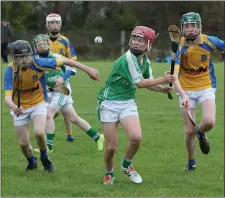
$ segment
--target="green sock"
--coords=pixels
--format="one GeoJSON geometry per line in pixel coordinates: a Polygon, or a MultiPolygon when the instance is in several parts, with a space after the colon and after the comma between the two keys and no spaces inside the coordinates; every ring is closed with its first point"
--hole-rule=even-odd
{"type": "Polygon", "coordinates": [[[114,175],[113,171],[107,171],[106,169],[106,174],[104,175],[111,175],[111,177],[114,177],[114,175]]]}
{"type": "Polygon", "coordinates": [[[125,158],[123,161],[122,165],[124,168],[128,168],[131,164],[131,160],[125,158]]]}
{"type": "Polygon", "coordinates": [[[47,139],[47,145],[49,150],[52,150],[53,148],[53,144],[54,134],[52,134],[46,133],[47,139]]]}
{"type": "Polygon", "coordinates": [[[87,131],[88,136],[90,136],[96,143],[100,137],[99,133],[95,130],[96,129],[91,128],[87,131]]]}

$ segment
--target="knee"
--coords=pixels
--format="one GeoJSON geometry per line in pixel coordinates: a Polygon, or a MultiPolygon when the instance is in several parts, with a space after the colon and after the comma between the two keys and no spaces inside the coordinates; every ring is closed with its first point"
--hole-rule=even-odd
{"type": "Polygon", "coordinates": [[[72,123],[77,124],[79,124],[80,118],[79,116],[75,116],[71,119],[69,118],[71,117],[66,117],[66,118],[71,120],[72,123]]]}
{"type": "Polygon", "coordinates": [[[19,144],[21,148],[29,146],[30,144],[29,140],[24,140],[20,139],[19,142],[19,144]]]}
{"type": "Polygon", "coordinates": [[[213,128],[215,124],[215,117],[210,117],[212,118],[207,118],[203,119],[203,122],[206,128],[210,129],[209,130],[213,128]]]}
{"type": "MultiPolygon", "coordinates": [[[[54,118],[53,114],[49,114],[48,112],[47,116],[47,120],[52,120],[54,118]]],[[[56,112],[56,115],[55,113],[56,117],[58,116],[56,112]]]]}
{"type": "Polygon", "coordinates": [[[45,131],[43,130],[34,130],[35,137],[37,138],[41,138],[45,136],[45,131]]]}
{"type": "Polygon", "coordinates": [[[185,138],[187,139],[194,138],[196,133],[196,131],[195,127],[185,127],[185,138]]]}
{"type": "Polygon", "coordinates": [[[116,152],[117,146],[117,144],[115,143],[111,143],[105,146],[105,151],[108,153],[112,153],[112,154],[116,152]]]}
{"type": "Polygon", "coordinates": [[[134,143],[139,144],[140,144],[140,143],[142,140],[142,135],[140,134],[134,134],[136,135],[132,135],[129,140],[134,143]]]}

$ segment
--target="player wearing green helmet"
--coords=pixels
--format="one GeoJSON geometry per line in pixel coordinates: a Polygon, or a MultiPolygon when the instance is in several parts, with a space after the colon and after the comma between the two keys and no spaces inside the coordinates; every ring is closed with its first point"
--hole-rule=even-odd
{"type": "MultiPolygon", "coordinates": [[[[61,65],[61,69],[58,71],[49,71],[45,72],[46,82],[49,87],[54,88],[59,86],[63,84],[70,90],[70,94],[66,95],[62,93],[55,92],[51,92],[51,99],[49,100],[49,104],[47,114],[46,132],[47,138],[47,143],[49,152],[53,152],[53,147],[55,127],[54,117],[57,112],[61,111],[63,115],[69,118],[70,122],[77,125],[91,137],[93,141],[97,142],[97,148],[99,151],[103,151],[104,135],[100,134],[94,129],[85,120],[78,116],[73,106],[73,100],[71,96],[72,90],[69,81],[69,76],[74,75],[76,71],[66,65],[61,65]]],[[[33,40],[34,48],[35,53],[40,57],[45,58],[52,58],[59,57],[67,59],[61,55],[57,54],[53,54],[50,50],[49,39],[49,35],[40,34],[35,36],[33,40]]],[[[34,150],[38,152],[40,150],[36,149],[34,150]]]]}
{"type": "Polygon", "coordinates": [[[194,12],[190,12],[183,15],[180,21],[181,27],[181,31],[183,35],[180,40],[176,56],[175,74],[179,77],[177,79],[173,84],[175,89],[178,93],[180,102],[180,106],[184,122],[185,142],[185,146],[187,153],[188,163],[184,170],[187,171],[192,171],[196,169],[195,150],[196,152],[195,139],[195,135],[198,138],[201,151],[207,155],[210,151],[210,143],[205,133],[209,131],[215,126],[216,112],[215,98],[216,86],[216,78],[214,72],[214,67],[211,55],[214,49],[224,51],[224,41],[219,39],[216,37],[202,34],[202,29],[201,18],[199,14],[194,12]],[[201,121],[198,126],[194,127],[188,117],[188,116],[184,107],[189,108],[192,114],[192,117],[195,118],[197,103],[201,103],[202,114],[201,121]]]}
{"type": "Polygon", "coordinates": [[[181,26],[181,30],[185,39],[189,41],[193,41],[198,38],[198,37],[201,33],[202,27],[201,22],[201,18],[199,14],[198,13],[190,12],[188,13],[183,15],[180,21],[181,26]]]}

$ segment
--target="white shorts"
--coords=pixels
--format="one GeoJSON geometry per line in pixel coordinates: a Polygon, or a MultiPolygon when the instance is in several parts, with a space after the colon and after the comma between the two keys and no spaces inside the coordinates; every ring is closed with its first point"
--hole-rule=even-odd
{"type": "Polygon", "coordinates": [[[48,98],[48,103],[50,103],[52,98],[51,92],[47,92],[48,98]]]}
{"type": "MultiPolygon", "coordinates": [[[[205,100],[207,99],[211,99],[215,100],[215,95],[216,89],[214,88],[209,88],[205,89],[196,91],[186,91],[184,92],[188,95],[189,99],[189,102],[190,108],[196,108],[198,102],[201,103],[205,100]]],[[[179,101],[180,107],[183,107],[181,103],[181,99],[179,95],[179,101]]]]}
{"type": "Polygon", "coordinates": [[[100,103],[98,103],[97,107],[98,117],[101,122],[117,122],[121,119],[131,115],[135,115],[138,116],[138,113],[136,104],[134,100],[132,98],[131,100],[123,101],[109,100],[103,101],[100,103]]]}
{"type": "Polygon", "coordinates": [[[46,103],[44,102],[24,110],[21,111],[24,112],[17,117],[11,109],[10,114],[13,116],[14,126],[20,126],[28,124],[32,120],[34,116],[39,115],[43,115],[47,116],[47,111],[48,103],[46,103]]]}
{"type": "Polygon", "coordinates": [[[51,95],[51,97],[49,97],[49,107],[53,109],[56,109],[58,111],[63,111],[67,110],[67,109],[72,107],[73,101],[72,97],[70,95],[68,96],[64,95],[60,93],[54,92],[52,92],[51,95]]]}

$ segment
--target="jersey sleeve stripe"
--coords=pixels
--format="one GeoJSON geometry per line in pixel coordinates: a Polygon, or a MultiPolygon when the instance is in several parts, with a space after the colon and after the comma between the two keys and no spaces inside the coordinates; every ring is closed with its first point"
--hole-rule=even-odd
{"type": "Polygon", "coordinates": [[[128,62],[128,68],[133,81],[135,84],[138,83],[144,79],[142,74],[139,68],[138,63],[136,59],[136,57],[132,56],[132,54],[129,50],[126,54],[127,64],[128,62]]]}
{"type": "Polygon", "coordinates": [[[13,94],[13,90],[5,90],[5,96],[12,96],[13,94]]]}

